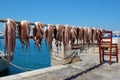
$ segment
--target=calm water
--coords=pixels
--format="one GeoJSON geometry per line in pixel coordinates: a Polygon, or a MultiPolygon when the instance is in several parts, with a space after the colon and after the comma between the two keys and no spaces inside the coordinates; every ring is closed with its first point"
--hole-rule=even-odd
{"type": "MultiPolygon", "coordinates": [[[[28,69],[24,69],[20,67],[22,67],[29,68],[30,70],[33,69],[31,70],[35,69],[39,69],[51,66],[51,55],[49,51],[46,46],[46,44],[44,40],[42,41],[42,45],[40,49],[40,51],[37,47],[37,46],[34,45],[34,41],[32,40],[30,40],[30,45],[28,49],[26,50],[27,49],[22,49],[19,39],[16,39],[16,45],[15,49],[14,58],[12,62],[14,64],[18,66],[16,67],[12,65],[9,66],[8,70],[7,70],[1,74],[10,75],[15,74],[23,72],[28,71],[28,69]]],[[[3,44],[4,40],[2,39],[0,39],[0,44],[1,44],[0,49],[1,51],[4,47],[4,42],[3,44]]]]}

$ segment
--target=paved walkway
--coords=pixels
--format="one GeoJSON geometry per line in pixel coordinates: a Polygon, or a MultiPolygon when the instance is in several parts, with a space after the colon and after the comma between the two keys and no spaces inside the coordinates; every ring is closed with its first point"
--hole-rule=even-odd
{"type": "Polygon", "coordinates": [[[6,77],[0,78],[0,80],[120,80],[120,63],[114,63],[111,65],[106,61],[104,64],[100,65],[99,63],[98,54],[94,53],[82,53],[80,57],[83,60],[72,64],[66,65],[60,65],[48,68],[32,71],[24,73],[22,73],[6,77]]]}

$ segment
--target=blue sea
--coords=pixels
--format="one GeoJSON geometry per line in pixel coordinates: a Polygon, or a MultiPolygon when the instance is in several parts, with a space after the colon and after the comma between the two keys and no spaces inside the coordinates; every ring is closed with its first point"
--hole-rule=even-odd
{"type": "MultiPolygon", "coordinates": [[[[20,39],[16,39],[16,45],[14,55],[14,57],[12,61],[12,65],[10,65],[8,69],[4,73],[5,76],[8,75],[18,74],[19,73],[31,70],[39,69],[51,66],[51,54],[49,50],[46,45],[45,41],[43,39],[42,41],[42,45],[40,49],[38,49],[38,47],[34,45],[34,41],[32,40],[30,40],[30,45],[28,49],[24,48],[22,48],[22,46],[19,40],[20,39]]],[[[1,47],[0,45],[0,50],[3,50],[4,48],[4,39],[0,39],[0,43],[1,47]]]]}

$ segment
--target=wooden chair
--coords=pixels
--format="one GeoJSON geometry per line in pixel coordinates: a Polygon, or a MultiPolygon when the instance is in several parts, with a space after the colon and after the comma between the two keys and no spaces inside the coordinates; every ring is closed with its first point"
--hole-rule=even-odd
{"type": "Polygon", "coordinates": [[[104,36],[103,34],[102,40],[98,41],[99,51],[99,57],[100,65],[104,60],[104,55],[108,55],[109,57],[109,63],[111,66],[112,60],[112,56],[115,56],[117,64],[118,62],[118,47],[117,43],[113,43],[112,36],[112,31],[105,31],[104,36]],[[114,51],[112,50],[115,49],[114,51]]]}

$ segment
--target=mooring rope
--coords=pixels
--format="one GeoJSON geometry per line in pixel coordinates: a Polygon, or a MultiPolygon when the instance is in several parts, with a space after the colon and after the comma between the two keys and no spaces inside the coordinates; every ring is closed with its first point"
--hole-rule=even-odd
{"type": "Polygon", "coordinates": [[[19,66],[9,61],[2,56],[2,59],[10,64],[15,67],[23,71],[30,71],[35,69],[26,68],[26,67],[19,66]]]}

